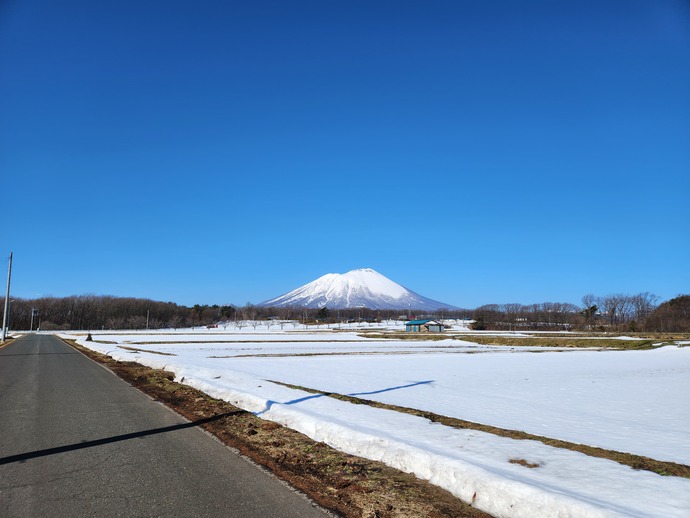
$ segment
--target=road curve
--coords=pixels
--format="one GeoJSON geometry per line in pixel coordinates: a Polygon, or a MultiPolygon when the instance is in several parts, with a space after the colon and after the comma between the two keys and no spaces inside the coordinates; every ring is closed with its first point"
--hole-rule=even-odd
{"type": "Polygon", "coordinates": [[[127,384],[110,372],[53,336],[33,334],[19,339],[0,350],[0,517],[66,516],[182,516],[267,517],[325,517],[326,513],[273,477],[267,474],[184,419],[127,384]]]}

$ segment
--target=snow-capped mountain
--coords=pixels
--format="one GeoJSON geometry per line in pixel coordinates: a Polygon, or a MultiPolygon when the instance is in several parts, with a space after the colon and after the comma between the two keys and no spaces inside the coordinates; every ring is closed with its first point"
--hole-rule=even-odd
{"type": "Polygon", "coordinates": [[[385,277],[372,269],[358,269],[342,274],[329,273],[303,286],[276,298],[262,302],[260,306],[284,307],[289,306],[309,308],[316,308],[327,307],[331,309],[341,309],[363,307],[371,309],[418,309],[431,311],[443,308],[454,309],[454,306],[427,298],[409,290],[385,277]]]}

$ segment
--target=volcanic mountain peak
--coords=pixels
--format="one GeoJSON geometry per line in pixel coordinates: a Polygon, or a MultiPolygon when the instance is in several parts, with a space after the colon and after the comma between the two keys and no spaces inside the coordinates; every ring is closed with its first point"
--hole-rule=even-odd
{"type": "Polygon", "coordinates": [[[263,302],[261,306],[283,307],[288,306],[311,308],[327,307],[331,309],[340,309],[362,307],[373,309],[413,309],[436,310],[442,308],[453,308],[453,306],[424,297],[403,287],[370,268],[364,268],[350,271],[344,274],[329,273],[303,286],[276,298],[263,302]]]}

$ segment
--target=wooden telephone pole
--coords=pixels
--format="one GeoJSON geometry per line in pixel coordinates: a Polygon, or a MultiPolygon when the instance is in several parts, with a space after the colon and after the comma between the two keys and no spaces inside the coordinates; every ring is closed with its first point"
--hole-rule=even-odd
{"type": "Polygon", "coordinates": [[[10,282],[11,278],[12,258],[12,252],[10,252],[9,261],[7,281],[5,298],[3,318],[2,334],[1,341],[4,342],[6,338],[7,334],[7,326],[9,318],[10,302],[9,298],[10,296],[10,282]]]}

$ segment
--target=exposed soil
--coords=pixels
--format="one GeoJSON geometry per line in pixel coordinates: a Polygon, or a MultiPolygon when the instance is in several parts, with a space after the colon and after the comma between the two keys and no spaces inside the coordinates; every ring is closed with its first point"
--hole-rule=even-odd
{"type": "Polygon", "coordinates": [[[547,336],[543,337],[538,336],[524,337],[496,336],[456,335],[455,339],[468,341],[484,345],[520,346],[541,347],[595,348],[600,349],[630,350],[650,349],[659,341],[642,339],[638,340],[623,340],[612,338],[568,338],[547,336]]]}
{"type": "Polygon", "coordinates": [[[121,349],[130,351],[135,352],[145,352],[147,353],[167,356],[177,356],[176,354],[150,350],[138,348],[127,346],[118,345],[117,347],[121,349]]]}
{"type": "Polygon", "coordinates": [[[657,343],[672,343],[671,339],[642,339],[626,340],[608,337],[604,338],[582,337],[569,337],[546,335],[523,336],[466,334],[448,333],[437,334],[429,333],[407,333],[399,331],[371,333],[362,336],[400,340],[431,341],[446,340],[450,339],[470,342],[482,345],[523,347],[554,347],[608,349],[623,350],[637,350],[652,349],[657,343]]]}
{"type": "Polygon", "coordinates": [[[72,340],[64,341],[94,360],[106,366],[121,378],[210,432],[226,444],[236,449],[310,497],[316,503],[344,517],[391,518],[486,517],[490,516],[464,503],[443,489],[377,462],[342,453],[322,443],[316,442],[293,430],[259,418],[254,415],[185,385],[173,382],[173,373],[152,369],[133,362],[118,362],[109,357],[79,346],[72,340]]]}

